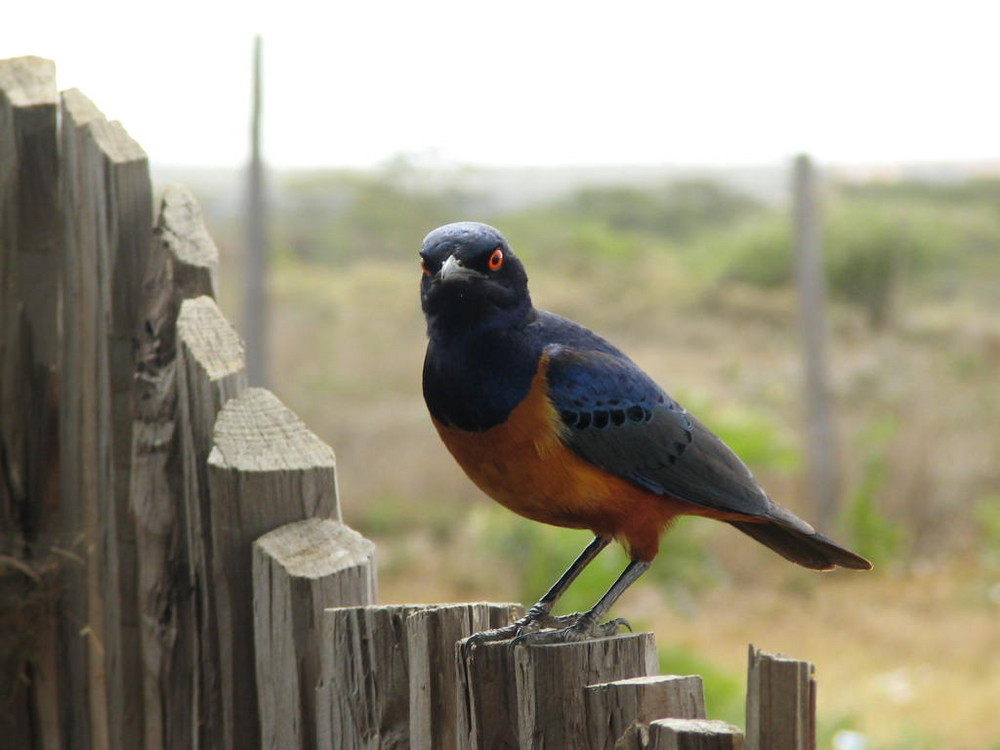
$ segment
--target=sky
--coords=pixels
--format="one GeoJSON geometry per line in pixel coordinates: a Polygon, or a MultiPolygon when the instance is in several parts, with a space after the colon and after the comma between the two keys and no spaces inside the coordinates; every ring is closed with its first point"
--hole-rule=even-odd
{"type": "Polygon", "coordinates": [[[274,167],[366,167],[403,155],[433,165],[538,166],[623,164],[766,165],[805,151],[829,163],[974,160],[1000,158],[1000,45],[996,40],[1000,7],[988,0],[942,2],[763,0],[753,2],[618,0],[492,0],[389,0],[244,2],[115,0],[10,1],[0,26],[0,58],[32,54],[56,60],[59,89],[79,88],[144,147],[154,165],[238,167],[248,158],[252,37],[261,33],[264,45],[264,144],[266,160],[274,167]]]}

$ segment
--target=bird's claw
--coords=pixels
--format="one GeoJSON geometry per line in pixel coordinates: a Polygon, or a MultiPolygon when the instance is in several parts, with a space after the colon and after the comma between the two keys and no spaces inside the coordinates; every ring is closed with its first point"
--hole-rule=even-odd
{"type": "Polygon", "coordinates": [[[624,627],[631,631],[631,627],[625,619],[618,618],[601,623],[592,620],[585,615],[576,614],[554,619],[573,622],[568,627],[539,630],[516,636],[511,642],[512,647],[520,645],[541,645],[560,644],[578,642],[617,635],[620,628],[624,627]]]}
{"type": "Polygon", "coordinates": [[[630,624],[624,618],[617,618],[600,624],[584,613],[575,613],[557,616],[546,614],[530,614],[509,625],[473,634],[465,639],[461,645],[463,656],[467,659],[478,645],[489,642],[508,641],[511,648],[520,645],[545,645],[578,642],[617,635],[622,627],[632,632],[630,624]]]}
{"type": "Polygon", "coordinates": [[[568,622],[575,622],[579,614],[559,616],[554,616],[533,609],[527,615],[508,625],[497,628],[479,632],[468,636],[461,644],[463,656],[467,658],[476,647],[487,642],[509,641],[548,628],[557,628],[568,622]]]}

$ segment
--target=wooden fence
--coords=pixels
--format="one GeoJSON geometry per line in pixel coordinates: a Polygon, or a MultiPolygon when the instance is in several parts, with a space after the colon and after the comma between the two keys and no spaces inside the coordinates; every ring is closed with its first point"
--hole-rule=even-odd
{"type": "MultiPolygon", "coordinates": [[[[473,632],[509,622],[521,605],[493,603],[377,606],[373,545],[341,522],[333,452],[270,392],[246,385],[243,344],[215,303],[217,253],[192,196],[181,187],[167,188],[155,213],[147,158],[139,146],[77,90],[56,93],[53,63],[35,57],[0,61],[0,677],[0,744],[10,748],[221,749],[474,748],[738,748],[744,741],[739,729],[707,719],[698,676],[659,676],[652,633],[629,634],[577,644],[513,648],[507,643],[489,643],[467,652],[455,644],[473,632]]],[[[751,651],[746,746],[758,750],[806,749],[814,746],[812,667],[751,651]]]]}

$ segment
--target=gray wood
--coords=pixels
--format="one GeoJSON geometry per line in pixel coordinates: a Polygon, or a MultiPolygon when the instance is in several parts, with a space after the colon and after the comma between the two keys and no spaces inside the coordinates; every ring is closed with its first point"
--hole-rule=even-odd
{"type": "MultiPolygon", "coordinates": [[[[4,458],[4,469],[0,474],[0,553],[25,563],[30,568],[45,570],[51,565],[50,548],[57,544],[58,480],[58,343],[59,257],[57,95],[53,62],[39,58],[25,57],[0,61],[0,453],[4,458]]],[[[39,738],[39,745],[54,746],[60,742],[59,711],[55,657],[59,649],[41,578],[7,576],[2,596],[22,603],[35,602],[39,619],[24,637],[30,647],[0,670],[0,693],[7,698],[0,710],[0,735],[14,746],[29,746],[32,737],[39,738]]]]}
{"type": "Polygon", "coordinates": [[[738,728],[721,721],[700,719],[671,719],[659,719],[649,724],[647,750],[740,750],[743,746],[743,736],[738,728]]]}
{"type": "Polygon", "coordinates": [[[815,750],[815,726],[816,690],[813,664],[767,653],[750,646],[748,670],[746,722],[747,750],[815,750]]]}
{"type": "Polygon", "coordinates": [[[316,694],[320,676],[320,628],[324,610],[330,607],[372,604],[376,598],[375,547],[371,542],[341,523],[330,519],[312,518],[282,526],[260,537],[253,545],[254,621],[256,672],[261,723],[261,747],[278,750],[313,749],[317,747],[316,694]]]}
{"type": "Polygon", "coordinates": [[[183,489],[183,466],[178,397],[177,320],[182,299],[212,292],[218,253],[200,222],[198,206],[187,190],[168,186],[161,203],[153,247],[144,282],[142,320],[136,338],[139,353],[135,377],[136,399],[130,496],[135,519],[138,554],[138,600],[143,671],[141,687],[145,712],[144,746],[149,750],[164,748],[187,750],[198,745],[198,719],[193,695],[197,695],[198,633],[194,580],[189,551],[188,524],[183,489]]]}
{"type": "Polygon", "coordinates": [[[647,750],[649,743],[649,725],[641,722],[633,722],[615,743],[614,750],[647,750]]]}
{"type": "Polygon", "coordinates": [[[413,750],[439,750],[460,747],[458,675],[456,668],[457,643],[474,633],[508,624],[522,614],[520,604],[480,602],[435,606],[416,611],[405,620],[410,681],[409,689],[410,745],[413,750]]]}
{"type": "Polygon", "coordinates": [[[838,451],[832,412],[828,371],[825,287],[818,208],[816,175],[810,158],[804,154],[796,157],[793,177],[795,270],[804,370],[804,391],[810,490],[814,518],[821,527],[828,527],[835,520],[839,497],[838,451]]]}
{"type": "MultiPolygon", "coordinates": [[[[216,293],[219,258],[218,250],[204,223],[201,209],[192,193],[183,185],[169,185],[164,188],[157,223],[154,229],[154,235],[167,250],[173,261],[170,268],[171,282],[183,299],[205,295],[214,298],[216,293]]],[[[147,295],[156,291],[147,287],[147,295]]]]}
{"type": "Polygon", "coordinates": [[[631,678],[586,686],[584,696],[592,743],[592,747],[613,748],[618,740],[635,721],[648,723],[659,718],[679,718],[702,719],[706,717],[704,693],[701,676],[655,675],[631,678]]]}
{"type": "Polygon", "coordinates": [[[260,744],[260,732],[253,647],[253,588],[251,566],[251,543],[259,536],[289,522],[314,517],[339,518],[333,450],[307,429],[303,422],[266,389],[248,388],[223,406],[215,423],[214,442],[208,461],[210,500],[208,509],[211,531],[211,581],[217,622],[221,677],[223,740],[225,748],[251,748],[260,744]]]}
{"type": "Polygon", "coordinates": [[[473,750],[488,750],[519,747],[517,685],[514,675],[514,653],[509,641],[495,641],[480,644],[466,653],[461,642],[457,651],[458,731],[461,747],[473,750]]]}
{"type": "Polygon", "coordinates": [[[322,622],[320,689],[317,696],[319,750],[403,750],[409,747],[409,669],[405,624],[408,617],[421,609],[421,605],[393,605],[327,609],[322,622]]]}
{"type": "Polygon", "coordinates": [[[177,320],[177,345],[178,433],[184,516],[187,529],[187,550],[192,589],[197,599],[196,687],[191,696],[199,730],[197,747],[212,749],[224,747],[221,684],[221,659],[218,640],[218,625],[212,588],[212,539],[207,460],[210,453],[215,422],[221,406],[246,388],[242,341],[210,296],[200,296],[182,301],[177,320]]]}
{"type": "Polygon", "coordinates": [[[590,746],[590,734],[585,710],[584,689],[586,685],[653,674],[657,671],[657,657],[652,633],[636,633],[566,644],[518,647],[514,648],[514,664],[517,689],[519,742],[522,748],[586,748],[590,746]]]}

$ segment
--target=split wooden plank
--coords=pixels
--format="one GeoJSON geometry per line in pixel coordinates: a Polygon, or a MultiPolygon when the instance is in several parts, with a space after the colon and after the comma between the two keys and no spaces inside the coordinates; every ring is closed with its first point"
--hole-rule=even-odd
{"type": "Polygon", "coordinates": [[[303,422],[266,389],[248,388],[224,405],[216,420],[213,445],[208,461],[210,498],[211,568],[221,674],[223,741],[224,748],[247,748],[260,746],[260,729],[253,648],[253,585],[250,550],[252,542],[263,534],[289,522],[315,517],[340,519],[333,450],[307,429],[303,422]]]}
{"type": "Polygon", "coordinates": [[[648,743],[645,747],[649,750],[743,750],[743,736],[738,728],[722,721],[699,719],[660,719],[650,723],[648,731],[648,743]]]}
{"type": "Polygon", "coordinates": [[[409,695],[410,742],[412,750],[462,749],[459,708],[462,698],[459,693],[460,676],[455,668],[458,642],[475,633],[506,625],[523,614],[521,604],[480,602],[445,605],[424,608],[410,615],[405,622],[410,680],[409,695]]]}
{"type": "Polygon", "coordinates": [[[340,522],[331,519],[311,518],[282,526],[260,537],[253,545],[254,625],[256,671],[262,732],[260,747],[278,750],[314,750],[317,746],[316,693],[320,678],[320,630],[324,610],[331,607],[372,604],[376,599],[375,548],[371,542],[340,522]]]}
{"type": "Polygon", "coordinates": [[[706,718],[703,684],[700,676],[653,675],[620,680],[587,686],[584,694],[592,746],[596,748],[612,748],[630,725],[637,721],[647,723],[660,718],[677,718],[702,719],[706,718]]]}
{"type": "Polygon", "coordinates": [[[327,609],[322,623],[321,670],[320,688],[317,697],[319,750],[403,750],[409,747],[409,670],[405,632],[405,619],[420,609],[420,605],[391,605],[327,609]]]}

